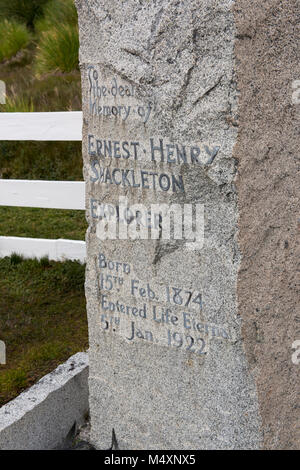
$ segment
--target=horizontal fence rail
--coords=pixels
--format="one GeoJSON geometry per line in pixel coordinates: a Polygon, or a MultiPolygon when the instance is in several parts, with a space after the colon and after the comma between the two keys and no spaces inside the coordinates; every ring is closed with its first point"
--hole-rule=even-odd
{"type": "Polygon", "coordinates": [[[0,181],[0,206],[34,207],[39,208],[66,209],[85,210],[85,182],[79,182],[67,181],[19,180],[5,179],[0,181]]]}
{"type": "Polygon", "coordinates": [[[0,140],[8,140],[57,141],[82,141],[82,111],[71,111],[69,112],[32,112],[10,113],[0,112],[0,140]]]}
{"type": "MultiPolygon", "coordinates": [[[[0,141],[6,140],[53,141],[82,141],[82,112],[6,113],[0,112],[0,141]]],[[[0,180],[0,206],[8,206],[85,210],[85,187],[84,182],[60,181],[0,180]]],[[[41,258],[46,256],[50,259],[56,261],[73,260],[86,261],[86,245],[84,241],[61,239],[56,240],[32,238],[0,236],[0,257],[10,256],[15,252],[26,258],[41,258]]]]}
{"type": "Polygon", "coordinates": [[[72,260],[77,260],[83,263],[86,258],[86,245],[84,241],[80,241],[63,239],[59,239],[55,240],[17,237],[6,237],[0,236],[0,257],[11,256],[14,252],[26,258],[41,258],[46,256],[51,260],[57,261],[72,260]]]}

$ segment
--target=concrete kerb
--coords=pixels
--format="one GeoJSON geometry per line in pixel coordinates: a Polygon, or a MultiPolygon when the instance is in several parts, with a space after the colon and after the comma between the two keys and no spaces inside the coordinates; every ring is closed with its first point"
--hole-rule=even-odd
{"type": "Polygon", "coordinates": [[[67,361],[45,376],[30,388],[22,393],[16,398],[0,408],[0,450],[43,450],[67,447],[77,428],[83,424],[87,417],[89,408],[88,401],[88,353],[80,352],[70,357],[67,361]]]}

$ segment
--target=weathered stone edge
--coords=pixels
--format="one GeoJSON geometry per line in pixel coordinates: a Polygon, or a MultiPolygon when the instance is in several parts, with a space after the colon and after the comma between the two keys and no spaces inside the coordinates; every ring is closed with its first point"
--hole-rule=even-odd
{"type": "Polygon", "coordinates": [[[39,450],[52,449],[65,446],[68,435],[70,431],[83,423],[88,412],[88,353],[80,352],[70,357],[67,361],[45,376],[30,388],[22,393],[15,399],[0,408],[0,450],[39,450]]]}

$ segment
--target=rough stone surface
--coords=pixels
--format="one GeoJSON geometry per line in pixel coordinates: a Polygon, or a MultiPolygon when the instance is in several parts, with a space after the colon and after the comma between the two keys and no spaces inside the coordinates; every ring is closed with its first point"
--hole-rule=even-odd
{"type": "Polygon", "coordinates": [[[76,431],[76,427],[84,423],[88,410],[88,357],[86,353],[77,353],[71,357],[66,362],[44,377],[32,387],[21,394],[15,399],[0,408],[0,450],[43,450],[66,447],[76,431]]]}
{"type": "Polygon", "coordinates": [[[238,88],[240,92],[239,103],[239,135],[234,154],[238,161],[237,189],[239,204],[239,244],[243,255],[238,278],[238,290],[239,312],[243,322],[243,338],[250,368],[256,380],[264,433],[264,447],[272,449],[300,449],[299,409],[299,365],[293,364],[291,359],[293,341],[300,339],[299,316],[299,261],[300,257],[299,242],[299,148],[300,104],[292,103],[293,81],[300,79],[300,28],[299,23],[300,5],[297,0],[282,1],[278,0],[254,1],[238,0],[234,9],[237,37],[235,49],[238,88]]]}
{"type": "Polygon", "coordinates": [[[240,256],[237,240],[237,196],[234,183],[237,162],[233,152],[237,137],[237,94],[234,70],[234,47],[236,34],[231,1],[168,0],[86,1],[76,0],[80,30],[80,57],[83,93],[83,148],[87,217],[88,221],[86,289],[89,329],[91,440],[96,447],[106,449],[111,446],[113,432],[119,449],[224,449],[259,448],[262,444],[261,422],[255,384],[247,363],[241,338],[241,324],[237,309],[236,287],[240,256]],[[204,208],[204,244],[193,246],[185,240],[100,240],[101,204],[120,205],[119,196],[126,196],[128,205],[142,203],[148,207],[155,203],[199,205],[204,208]],[[161,162],[159,150],[154,150],[155,161],[151,160],[151,139],[154,146],[164,145],[165,161],[161,162]],[[187,152],[187,163],[175,159],[177,146],[187,152]],[[156,321],[168,313],[169,323],[156,321]]]}

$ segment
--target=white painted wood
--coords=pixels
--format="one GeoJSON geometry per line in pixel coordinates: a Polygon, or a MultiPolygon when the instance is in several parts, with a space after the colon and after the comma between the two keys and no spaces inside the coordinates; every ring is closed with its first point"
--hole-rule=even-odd
{"type": "Polygon", "coordinates": [[[26,258],[40,258],[47,256],[52,260],[59,261],[63,261],[67,259],[74,260],[79,260],[80,262],[84,262],[86,258],[86,245],[84,241],[81,241],[62,239],[53,240],[47,239],[25,238],[21,237],[8,237],[0,236],[0,257],[11,256],[12,253],[17,253],[24,256],[26,258]]]}
{"type": "Polygon", "coordinates": [[[52,181],[18,180],[2,179],[0,182],[0,205],[7,206],[32,207],[60,209],[72,209],[85,210],[85,182],[52,181]]]}
{"type": "Polygon", "coordinates": [[[69,112],[36,112],[6,113],[0,112],[0,140],[27,140],[50,141],[82,141],[82,111],[71,111],[69,112]]]}

